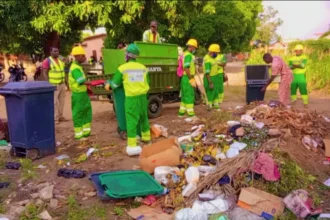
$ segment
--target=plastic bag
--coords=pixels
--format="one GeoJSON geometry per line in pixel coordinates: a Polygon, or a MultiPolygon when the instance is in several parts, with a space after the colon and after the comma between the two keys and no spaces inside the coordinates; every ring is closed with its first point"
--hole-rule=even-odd
{"type": "Polygon", "coordinates": [[[189,167],[185,172],[185,176],[187,183],[193,183],[197,184],[199,180],[199,172],[198,168],[194,167],[189,167]]]}
{"type": "Polygon", "coordinates": [[[240,151],[244,149],[247,145],[246,143],[236,142],[234,142],[234,143],[230,145],[231,150],[232,149],[236,149],[240,151]]]}
{"type": "Polygon", "coordinates": [[[233,158],[237,156],[238,154],[239,156],[239,150],[237,149],[231,148],[227,151],[226,152],[226,157],[229,158],[233,158]]]}
{"type": "Polygon", "coordinates": [[[183,209],[182,209],[175,214],[175,220],[208,220],[208,215],[205,213],[196,211],[190,208],[185,208],[183,209]]]}
{"type": "Polygon", "coordinates": [[[201,201],[195,201],[192,207],[192,209],[197,211],[202,212],[209,214],[214,214],[224,212],[228,210],[229,208],[228,202],[226,200],[220,198],[210,201],[203,202],[201,201]]]}
{"type": "Polygon", "coordinates": [[[257,215],[239,207],[237,207],[233,209],[233,210],[228,213],[228,217],[232,220],[264,220],[264,218],[257,215]]]}
{"type": "Polygon", "coordinates": [[[252,124],[254,120],[252,119],[254,118],[249,115],[242,115],[241,118],[240,122],[243,124],[250,125],[252,124]]]}

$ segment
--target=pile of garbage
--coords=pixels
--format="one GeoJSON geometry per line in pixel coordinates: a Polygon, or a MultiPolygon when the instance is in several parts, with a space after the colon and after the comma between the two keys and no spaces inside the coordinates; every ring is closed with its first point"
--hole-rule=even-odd
{"type": "Polygon", "coordinates": [[[141,169],[153,175],[156,181],[166,188],[163,195],[159,200],[163,212],[170,214],[175,213],[176,220],[187,219],[207,219],[211,215],[217,215],[217,219],[240,219],[247,215],[251,217],[246,219],[270,219],[283,214],[286,207],[299,218],[320,214],[321,210],[313,208],[307,192],[303,189],[293,190],[283,198],[259,189],[252,187],[254,181],[260,180],[272,183],[278,183],[281,178],[281,164],[273,157],[272,153],[280,144],[280,137],[291,135],[301,138],[307,142],[307,137],[316,142],[319,147],[324,147],[323,139],[330,124],[325,118],[314,113],[303,112],[270,104],[269,105],[261,104],[249,109],[243,114],[233,113],[240,116],[240,120],[228,120],[224,124],[222,116],[221,122],[212,122],[212,126],[206,123],[198,125],[192,127],[190,132],[186,136],[169,138],[145,147],[142,152],[139,159],[141,169]],[[217,129],[213,126],[217,124],[217,129]]]}

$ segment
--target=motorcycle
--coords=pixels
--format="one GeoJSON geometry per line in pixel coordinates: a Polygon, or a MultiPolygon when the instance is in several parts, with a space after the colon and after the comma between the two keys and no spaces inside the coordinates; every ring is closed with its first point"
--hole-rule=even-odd
{"type": "Polygon", "coordinates": [[[1,65],[0,68],[0,83],[5,79],[5,75],[2,71],[3,69],[1,65]]]}
{"type": "Polygon", "coordinates": [[[41,75],[42,71],[42,67],[40,64],[36,69],[36,70],[33,77],[35,81],[39,81],[38,80],[41,75]]]}
{"type": "Polygon", "coordinates": [[[14,65],[10,67],[8,71],[9,71],[10,75],[9,82],[14,82],[27,81],[27,75],[25,73],[23,65],[14,65]]]}

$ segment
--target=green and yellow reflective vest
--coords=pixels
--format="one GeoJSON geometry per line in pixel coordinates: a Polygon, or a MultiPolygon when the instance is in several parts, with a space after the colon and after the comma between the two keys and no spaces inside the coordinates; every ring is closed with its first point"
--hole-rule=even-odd
{"type": "Polygon", "coordinates": [[[84,71],[81,65],[80,65],[75,62],[74,61],[71,65],[70,69],[69,78],[69,86],[72,92],[80,93],[81,92],[86,92],[87,90],[87,86],[83,84],[81,86],[79,82],[80,81],[85,81],[86,77],[84,73],[84,71]],[[74,69],[78,69],[82,73],[79,79],[76,79],[74,78],[72,73],[74,69]]]}
{"type": "Polygon", "coordinates": [[[65,65],[58,57],[58,65],[51,56],[50,58],[49,56],[50,64],[50,68],[48,73],[49,79],[49,83],[56,85],[64,82],[65,80],[65,70],[64,72],[65,65]]]}
{"type": "MultiPolygon", "coordinates": [[[[184,69],[187,68],[189,68],[190,72],[190,75],[193,76],[194,76],[196,71],[195,64],[195,57],[191,52],[187,51],[185,52],[184,53],[184,58],[183,65],[184,69]]],[[[182,75],[187,75],[185,71],[184,70],[184,74],[182,75]]]]}
{"type": "Polygon", "coordinates": [[[149,87],[148,70],[144,65],[132,60],[130,60],[130,61],[126,63],[121,65],[115,73],[114,77],[113,78],[110,82],[111,88],[115,89],[121,85],[122,84],[123,84],[125,92],[125,96],[131,97],[133,96],[137,96],[145,94],[149,91],[149,87]]]}
{"type": "Polygon", "coordinates": [[[306,72],[307,57],[305,55],[301,55],[299,56],[292,56],[294,57],[290,58],[289,63],[290,68],[293,68],[293,65],[300,65],[301,68],[294,68],[293,70],[293,74],[305,74],[306,72]]]}
{"type": "Polygon", "coordinates": [[[213,58],[208,54],[206,55],[205,55],[203,60],[204,62],[204,72],[205,74],[209,74],[210,76],[214,76],[218,74],[219,73],[218,68],[217,62],[215,58],[213,58]]]}
{"type": "Polygon", "coordinates": [[[226,62],[225,56],[222,54],[217,54],[219,55],[215,58],[218,64],[218,73],[224,73],[224,67],[222,66],[220,66],[220,64],[226,62]]]}

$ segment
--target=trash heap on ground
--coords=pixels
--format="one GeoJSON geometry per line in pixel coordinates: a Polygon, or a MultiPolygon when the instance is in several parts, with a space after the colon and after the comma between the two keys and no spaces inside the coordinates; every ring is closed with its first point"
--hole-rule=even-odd
{"type": "MultiPolygon", "coordinates": [[[[308,193],[308,187],[315,181],[315,177],[302,170],[297,164],[279,150],[279,146],[284,143],[280,140],[290,136],[301,139],[303,147],[309,146],[309,150],[318,151],[325,154],[326,150],[324,140],[330,125],[326,118],[312,113],[285,108],[274,101],[267,105],[261,104],[238,108],[232,113],[225,112],[217,113],[208,120],[194,126],[188,134],[180,137],[171,137],[144,147],[139,159],[140,167],[145,175],[149,177],[146,173],[154,174],[154,180],[141,180],[139,186],[132,185],[136,188],[145,188],[143,193],[136,194],[136,201],[140,201],[144,205],[127,213],[135,219],[150,219],[172,219],[174,214],[176,220],[193,219],[272,219],[277,216],[292,214],[299,218],[321,215],[322,211],[313,205],[312,198],[308,193]],[[298,170],[296,174],[294,170],[298,170]]],[[[152,129],[156,138],[167,132],[165,128],[158,125],[152,129]]],[[[117,180],[105,186],[115,191],[117,180]]],[[[134,174],[142,171],[131,171],[130,175],[134,174]]]]}

